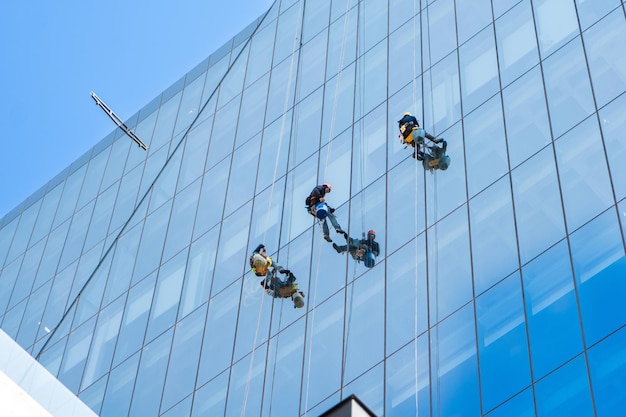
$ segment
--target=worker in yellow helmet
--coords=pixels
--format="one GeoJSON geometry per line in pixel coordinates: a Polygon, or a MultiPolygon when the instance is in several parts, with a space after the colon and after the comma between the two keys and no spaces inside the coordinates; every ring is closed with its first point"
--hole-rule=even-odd
{"type": "Polygon", "coordinates": [[[398,122],[400,133],[401,143],[415,148],[413,155],[418,161],[423,161],[424,168],[431,171],[435,169],[446,170],[450,163],[450,158],[446,155],[447,143],[443,138],[438,138],[428,133],[420,127],[418,120],[410,112],[405,112],[403,116],[398,122]],[[429,140],[434,144],[429,146],[424,143],[425,138],[429,140]]]}
{"type": "Polygon", "coordinates": [[[295,283],[296,278],[290,271],[277,264],[274,264],[272,258],[267,255],[265,245],[259,244],[253,252],[249,260],[252,271],[256,276],[263,277],[263,279],[260,283],[264,288],[266,293],[275,298],[291,298],[294,303],[294,307],[300,308],[304,306],[304,293],[297,290],[299,285],[295,283]],[[287,276],[285,282],[278,277],[278,272],[287,276]]]}

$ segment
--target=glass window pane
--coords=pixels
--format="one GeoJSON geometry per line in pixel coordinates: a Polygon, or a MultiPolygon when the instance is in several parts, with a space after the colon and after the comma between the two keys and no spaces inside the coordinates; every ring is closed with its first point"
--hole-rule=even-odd
{"type": "Polygon", "coordinates": [[[430,300],[436,300],[430,303],[430,314],[431,320],[439,321],[468,302],[472,297],[472,286],[469,247],[469,237],[467,213],[467,208],[463,206],[429,229],[428,252],[428,275],[430,290],[429,294],[430,300]]]}
{"type": "Polygon", "coordinates": [[[385,106],[381,105],[369,114],[354,126],[353,146],[352,179],[353,194],[361,190],[380,177],[384,175],[386,168],[385,163],[385,159],[379,156],[385,154],[386,138],[388,134],[385,129],[385,106]]]}
{"type": "Polygon", "coordinates": [[[459,45],[464,43],[482,29],[492,22],[491,0],[456,0],[456,10],[458,39],[459,45]]]}
{"type": "MultiPolygon", "coordinates": [[[[348,0],[345,6],[340,7],[341,13],[345,13],[342,17],[334,21],[330,27],[329,34],[329,40],[327,57],[326,78],[327,82],[355,60],[356,56],[356,45],[357,25],[358,7],[353,7],[348,11],[346,7],[353,3],[352,0],[348,0]]],[[[336,1],[331,3],[333,8],[341,2],[336,1]]]]}
{"type": "Polygon", "coordinates": [[[522,271],[524,282],[524,291],[534,379],[538,380],[554,369],[581,352],[583,347],[578,308],[571,268],[570,258],[566,241],[563,241],[525,266],[522,271]]]}
{"type": "Polygon", "coordinates": [[[298,5],[287,10],[278,17],[278,25],[276,37],[276,41],[274,47],[273,66],[275,66],[294,52],[294,38],[299,38],[302,26],[301,17],[302,13],[301,4],[298,5]]]}
{"type": "Polygon", "coordinates": [[[416,329],[418,334],[424,332],[428,326],[426,268],[426,256],[415,256],[415,254],[425,254],[425,237],[423,233],[415,241],[411,242],[390,256],[387,260],[388,265],[386,274],[387,284],[386,294],[387,298],[386,309],[386,335],[385,339],[387,352],[394,352],[416,337],[416,329]],[[407,259],[415,259],[415,262],[408,262],[407,259]]]}
{"type": "Polygon", "coordinates": [[[440,0],[430,3],[426,9],[425,20],[422,25],[427,25],[429,33],[423,34],[422,38],[428,41],[431,61],[430,65],[435,64],[457,47],[455,30],[442,30],[442,28],[456,28],[455,15],[455,9],[453,0],[440,0]]]}
{"type": "MultiPolygon", "coordinates": [[[[293,148],[290,152],[292,163],[297,165],[319,149],[322,111],[322,102],[324,89],[320,88],[300,102],[295,109],[294,129],[297,133],[297,139],[294,135],[293,148]]],[[[275,153],[276,148],[272,145],[272,149],[275,153]]],[[[269,152],[264,145],[264,151],[269,152]]],[[[264,140],[267,135],[265,133],[264,140]]]]}
{"type": "Polygon", "coordinates": [[[428,336],[421,336],[417,341],[417,347],[414,341],[386,359],[386,379],[385,383],[386,393],[385,416],[392,417],[403,417],[413,415],[430,415],[430,401],[431,397],[430,388],[430,374],[428,340],[428,336]]]}
{"type": "Polygon", "coordinates": [[[458,311],[431,330],[431,357],[432,377],[434,381],[432,385],[432,398],[438,399],[433,402],[431,414],[442,417],[475,416],[480,414],[480,405],[478,381],[478,366],[476,350],[476,338],[473,306],[470,304],[458,311]]]}
{"type": "Polygon", "coordinates": [[[41,324],[42,312],[43,311],[42,307],[47,301],[52,284],[51,280],[44,285],[33,291],[28,300],[15,341],[27,351],[32,352],[32,347],[35,341],[36,336],[41,324]]]}
{"type": "Polygon", "coordinates": [[[623,307],[626,303],[626,280],[622,279],[626,276],[626,258],[624,254],[624,248],[615,211],[609,210],[571,235],[570,239],[572,255],[586,344],[591,345],[626,323],[626,311],[623,307]]]}
{"type": "Polygon", "coordinates": [[[270,77],[268,75],[263,77],[246,89],[243,93],[241,105],[239,112],[240,113],[238,126],[237,128],[236,147],[246,142],[253,136],[262,130],[264,120],[269,81],[270,77]]]}
{"type": "Polygon", "coordinates": [[[139,280],[155,270],[160,264],[164,241],[170,213],[171,202],[162,206],[146,218],[143,231],[142,238],[140,242],[136,260],[135,269],[133,273],[133,282],[138,282],[139,280]]]}
{"type": "Polygon", "coordinates": [[[185,141],[184,148],[184,153],[182,157],[181,167],[178,180],[177,191],[180,191],[201,176],[204,171],[212,125],[212,117],[203,122],[195,125],[193,129],[188,135],[185,141]]]}
{"type": "Polygon", "coordinates": [[[591,399],[591,395],[589,383],[589,378],[584,357],[582,355],[565,365],[535,384],[535,388],[537,408],[537,416],[542,417],[555,416],[594,415],[593,405],[591,399]]]}
{"type": "Polygon", "coordinates": [[[214,166],[218,162],[219,162],[232,152],[235,138],[235,133],[234,126],[236,126],[239,104],[239,100],[233,100],[224,107],[217,111],[214,118],[214,124],[211,137],[206,165],[207,169],[214,166]]]}
{"type": "Polygon", "coordinates": [[[330,140],[337,136],[353,124],[353,116],[355,84],[354,67],[351,65],[345,69],[334,78],[328,81],[325,88],[323,109],[322,144],[326,143],[330,140]]]}
{"type": "Polygon", "coordinates": [[[352,393],[360,399],[375,415],[379,416],[383,415],[384,409],[383,399],[384,387],[384,368],[382,364],[379,365],[368,371],[354,381],[344,386],[344,391],[347,393],[352,393]]]}
{"type": "Polygon", "coordinates": [[[511,172],[514,194],[514,204],[516,215],[518,237],[522,264],[527,262],[565,236],[565,230],[560,195],[554,163],[554,155],[551,147],[536,155],[511,172]]]}
{"type": "MultiPolygon", "coordinates": [[[[132,141],[125,137],[121,137],[111,145],[111,150],[102,180],[101,189],[105,189],[109,187],[121,177],[124,170],[126,161],[132,141]]],[[[118,134],[123,135],[120,130],[118,134]]],[[[133,150],[136,150],[133,143],[133,150]]],[[[62,202],[65,197],[65,190],[62,202]]]]}
{"type": "Polygon", "coordinates": [[[358,118],[370,112],[374,107],[378,106],[386,99],[387,93],[387,46],[386,42],[381,42],[374,47],[359,59],[358,63],[356,76],[358,81],[357,86],[357,96],[355,104],[356,106],[354,117],[358,118]]]}
{"type": "Polygon", "coordinates": [[[232,366],[231,371],[231,376],[228,389],[228,398],[226,407],[225,416],[255,417],[259,415],[259,410],[261,407],[264,374],[266,365],[265,360],[267,353],[267,346],[266,344],[256,349],[255,355],[250,355],[232,366]]]}
{"type": "Polygon", "coordinates": [[[79,258],[82,252],[90,222],[92,218],[92,213],[94,206],[94,202],[92,202],[73,215],[70,228],[64,244],[63,251],[59,262],[58,269],[61,270],[63,269],[72,262],[79,258]]]}
{"type": "Polygon", "coordinates": [[[511,196],[510,180],[507,176],[471,200],[469,205],[470,211],[470,224],[472,247],[472,263],[473,267],[475,292],[479,294],[514,271],[518,268],[518,254],[511,196]]]}
{"type": "Polygon", "coordinates": [[[209,311],[207,317],[199,369],[197,385],[200,386],[211,379],[230,366],[233,353],[233,349],[240,299],[241,285],[230,285],[226,290],[211,298],[209,305],[209,311]]]}
{"type": "Polygon", "coordinates": [[[126,299],[121,297],[100,312],[94,334],[94,340],[90,350],[81,384],[82,388],[87,387],[102,376],[110,371],[112,359],[114,353],[117,336],[120,330],[120,324],[126,299]]]}
{"type": "MultiPolygon", "coordinates": [[[[413,94],[413,85],[406,85],[419,76],[422,71],[421,52],[421,43],[418,32],[413,37],[413,26],[417,32],[419,27],[421,15],[419,14],[413,19],[407,22],[399,29],[389,35],[389,55],[391,59],[388,66],[388,82],[389,95],[392,95],[402,88],[403,94],[409,93],[413,94]]],[[[391,16],[404,19],[409,17],[409,14],[392,12],[391,16]]],[[[414,92],[416,96],[421,96],[421,85],[414,92]]],[[[410,11],[405,8],[392,6],[392,10],[401,10],[410,11]]]]}
{"type": "MultiPolygon", "coordinates": [[[[42,200],[41,200],[24,211],[19,218],[19,223],[15,232],[6,261],[10,262],[25,251],[29,242],[31,234],[35,225],[42,200]]],[[[35,242],[31,242],[32,245],[35,242]]]]}
{"type": "Polygon", "coordinates": [[[615,52],[615,45],[626,45],[626,26],[624,22],[624,10],[618,9],[585,32],[583,38],[597,106],[601,107],[626,90],[626,54],[615,52]]]}
{"type": "Polygon", "coordinates": [[[141,180],[141,167],[138,167],[126,175],[122,179],[116,200],[111,221],[110,229],[114,230],[126,223],[136,207],[137,196],[141,180]]]}
{"type": "Polygon", "coordinates": [[[308,3],[304,2],[304,20],[302,30],[302,43],[307,43],[316,35],[329,25],[330,2],[325,2],[320,4],[308,3]]]}
{"type": "Polygon", "coordinates": [[[555,147],[559,172],[559,178],[562,191],[568,230],[573,231],[610,206],[614,204],[614,201],[601,139],[596,117],[592,117],[577,126],[575,130],[571,131],[555,142],[555,147]],[[593,171],[593,176],[588,175],[593,171]]]}
{"type": "Polygon", "coordinates": [[[63,193],[54,219],[53,227],[57,226],[69,218],[75,210],[78,198],[84,178],[86,170],[86,165],[85,165],[73,174],[65,181],[65,185],[63,189],[63,193]]]}
{"type": "Polygon", "coordinates": [[[360,53],[367,51],[383,39],[387,35],[388,7],[387,1],[371,0],[364,0],[361,2],[360,17],[361,18],[359,38],[362,39],[362,43],[359,47],[360,53]]]}
{"type": "Polygon", "coordinates": [[[626,106],[626,94],[619,98],[604,108],[599,111],[603,137],[609,163],[611,177],[617,202],[626,197],[626,166],[623,162],[626,158],[626,141],[623,140],[623,134],[626,130],[626,112],[623,111],[626,106]]]}
{"type": "Polygon", "coordinates": [[[259,162],[260,144],[261,146],[260,135],[251,140],[244,146],[235,151],[233,155],[224,211],[224,216],[227,216],[245,203],[253,198],[255,183],[254,178],[259,162]]]}
{"type": "Polygon", "coordinates": [[[184,278],[187,256],[186,249],[163,265],[160,269],[158,275],[154,298],[152,304],[148,326],[146,333],[146,341],[152,340],[155,336],[160,334],[166,329],[173,325],[176,319],[182,284],[184,278]]]}
{"type": "MultiPolygon", "coordinates": [[[[31,238],[31,245],[38,241],[50,232],[52,227],[52,223],[60,198],[63,188],[63,184],[60,184],[52,190],[48,191],[43,199],[43,201],[31,238]]],[[[17,219],[12,222],[17,226],[17,219]]],[[[0,255],[0,261],[4,260],[0,255]]]]}
{"type": "Polygon", "coordinates": [[[178,134],[187,130],[191,127],[191,123],[194,121],[198,114],[200,106],[200,101],[205,82],[205,77],[203,76],[198,77],[184,88],[176,123],[174,134],[178,134]]]}
{"type": "Polygon", "coordinates": [[[143,417],[149,415],[158,415],[160,401],[155,401],[155,399],[161,398],[167,366],[168,358],[171,348],[173,330],[171,329],[143,348],[141,359],[138,370],[129,413],[129,417],[143,417]]]}
{"type": "Polygon", "coordinates": [[[184,248],[190,244],[192,238],[193,224],[193,220],[196,214],[196,210],[198,201],[197,198],[200,188],[200,181],[197,181],[178,194],[174,199],[171,217],[169,222],[167,236],[163,253],[163,260],[167,260],[184,248]]]}
{"type": "Polygon", "coordinates": [[[304,363],[309,364],[305,367],[302,388],[301,409],[307,410],[340,388],[341,380],[341,366],[328,366],[328,364],[338,364],[342,362],[342,351],[344,316],[344,305],[345,297],[344,292],[340,292],[315,308],[309,315],[310,323],[307,327],[307,334],[305,340],[309,341],[305,354],[304,363]]]}
{"type": "Polygon", "coordinates": [[[191,246],[185,277],[181,299],[179,317],[183,317],[190,313],[202,304],[207,301],[209,297],[215,259],[217,240],[209,233],[194,242],[191,246]]]}
{"type": "Polygon", "coordinates": [[[579,32],[577,16],[573,0],[534,0],[533,3],[536,19],[537,29],[542,56],[545,57],[573,38],[579,32]]]}
{"type": "MultiPolygon", "coordinates": [[[[264,74],[268,72],[271,66],[272,54],[268,52],[273,47],[276,28],[276,21],[273,21],[273,23],[264,27],[256,32],[252,38],[250,52],[248,60],[248,64],[246,70],[246,87],[253,83],[264,74]]],[[[214,69],[209,70],[214,72],[214,69]]]]}
{"type": "Polygon", "coordinates": [[[223,203],[215,203],[225,201],[226,187],[223,185],[227,183],[230,164],[230,160],[224,160],[207,172],[202,182],[202,187],[200,191],[196,220],[194,227],[194,238],[197,238],[214,226],[222,219],[223,203]]]}
{"type": "MultiPolygon", "coordinates": [[[[293,308],[292,302],[287,299],[274,299],[266,294],[259,284],[262,279],[249,272],[244,278],[239,314],[236,332],[233,361],[237,361],[254,350],[254,348],[266,342],[268,336],[272,309],[272,303],[278,307],[279,303],[288,303],[289,308],[293,308]]],[[[277,264],[281,260],[277,259],[277,264]]]]}
{"type": "MultiPolygon", "coordinates": [[[[244,51],[242,55],[235,61],[231,65],[228,72],[224,76],[219,85],[219,94],[217,104],[217,108],[223,107],[234,99],[239,107],[240,96],[242,91],[247,61],[247,57],[249,50],[249,45],[244,51]]],[[[233,116],[236,117],[237,113],[233,116]]]]}
{"type": "Polygon", "coordinates": [[[345,353],[344,384],[354,379],[383,359],[384,353],[384,264],[380,263],[348,286],[347,292],[345,341],[346,339],[345,353]]]}
{"type": "MultiPolygon", "coordinates": [[[[595,108],[584,54],[579,36],[577,38],[543,61],[544,77],[553,133],[553,137],[557,138],[594,112],[595,108]]],[[[557,0],[553,3],[558,3],[564,0],[557,0]]],[[[571,0],[567,0],[571,4],[571,0]]]]}
{"type": "MultiPolygon", "coordinates": [[[[215,294],[231,284],[239,277],[243,274],[246,264],[241,261],[249,258],[246,252],[247,238],[249,232],[251,209],[252,204],[248,203],[223,221],[218,250],[215,269],[220,272],[214,275],[212,294],[215,294]]],[[[213,238],[217,238],[216,234],[213,238]]]]}
{"type": "Polygon", "coordinates": [[[484,410],[490,410],[531,383],[530,365],[520,278],[517,272],[476,299],[476,308],[480,361],[482,396],[484,410]]]}
{"type": "Polygon", "coordinates": [[[60,257],[70,224],[68,220],[67,222],[55,229],[48,237],[46,244],[46,248],[40,262],[37,272],[37,277],[35,281],[35,288],[54,276],[57,271],[58,262],[60,257]]]}
{"type": "MultiPolygon", "coordinates": [[[[451,54],[433,67],[431,71],[427,71],[424,75],[424,129],[437,137],[440,132],[447,129],[456,122],[461,119],[461,106],[459,74],[459,68],[456,54],[451,54]]],[[[440,4],[440,0],[435,4],[440,4]]]]}
{"type": "Polygon", "coordinates": [[[225,372],[213,380],[196,391],[194,395],[193,407],[191,416],[195,417],[214,416],[223,415],[226,405],[226,399],[228,391],[229,372],[225,372]]]}
{"type": "Polygon", "coordinates": [[[496,96],[470,114],[465,117],[465,130],[464,137],[467,149],[466,157],[469,195],[473,196],[503,176],[508,170],[508,165],[502,108],[500,97],[496,96]]]}
{"type": "Polygon", "coordinates": [[[78,390],[85,366],[94,330],[94,326],[96,321],[94,317],[70,333],[66,349],[63,353],[63,360],[57,378],[69,389],[74,392],[78,392],[78,390]]]}
{"type": "Polygon", "coordinates": [[[109,382],[106,388],[102,407],[101,416],[119,416],[127,414],[130,406],[131,397],[133,392],[140,355],[136,354],[131,358],[112,370],[109,377],[109,382]]]}
{"type": "Polygon", "coordinates": [[[506,128],[508,151],[511,167],[516,167],[551,142],[550,128],[542,78],[539,67],[536,67],[518,79],[502,91],[504,110],[506,121],[506,128]]]}
{"type": "Polygon", "coordinates": [[[626,351],[623,346],[626,346],[626,329],[622,329],[588,350],[588,354],[589,368],[595,403],[597,416],[602,417],[607,417],[616,416],[623,412],[626,406],[626,398],[622,395],[616,395],[616,392],[623,392],[626,388],[626,351]]]}
{"type": "Polygon", "coordinates": [[[463,113],[468,114],[500,89],[498,73],[498,67],[495,44],[493,27],[490,25],[459,48],[459,57],[461,72],[461,88],[463,104],[463,113]]]}
{"type": "Polygon", "coordinates": [[[206,315],[206,308],[197,310],[176,324],[174,337],[171,349],[163,395],[161,399],[161,410],[167,410],[185,397],[193,392],[198,368],[200,351],[203,334],[206,315]]]}
{"type": "MultiPolygon", "coordinates": [[[[7,255],[11,245],[17,225],[20,219],[18,218],[12,220],[9,224],[1,228],[0,229],[0,270],[4,267],[7,255]]],[[[35,230],[37,230],[37,225],[35,225],[35,230]]],[[[37,241],[34,239],[33,243],[37,241]]]]}
{"type": "MultiPolygon", "coordinates": [[[[262,415],[284,414],[286,416],[298,416],[299,401],[302,373],[302,360],[305,340],[303,336],[305,320],[299,320],[296,324],[288,327],[282,332],[270,340],[265,379],[265,386],[262,415]]],[[[283,308],[290,313],[294,312],[292,308],[283,308]]]]}
{"type": "Polygon", "coordinates": [[[513,416],[520,417],[536,417],[534,405],[533,391],[531,389],[527,389],[499,406],[485,415],[488,417],[509,417],[513,416]]]}
{"type": "MultiPolygon", "coordinates": [[[[508,85],[539,62],[539,58],[535,33],[535,29],[530,0],[525,0],[520,2],[511,10],[505,14],[495,22],[499,64],[501,81],[503,86],[508,85]]],[[[498,7],[494,3],[494,8],[498,7]]]]}
{"type": "Polygon", "coordinates": [[[582,31],[586,29],[608,13],[620,5],[620,0],[576,0],[576,7],[578,11],[578,17],[581,23],[582,31]]]}

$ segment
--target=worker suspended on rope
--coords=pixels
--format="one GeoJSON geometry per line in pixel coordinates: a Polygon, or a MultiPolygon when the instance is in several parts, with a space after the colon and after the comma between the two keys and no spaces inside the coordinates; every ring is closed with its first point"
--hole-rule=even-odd
{"type": "Polygon", "coordinates": [[[257,276],[264,278],[260,283],[263,287],[265,292],[275,298],[291,298],[294,303],[294,307],[300,308],[304,306],[304,293],[299,291],[295,276],[288,270],[277,264],[274,264],[272,258],[267,256],[264,244],[259,244],[250,257],[250,266],[253,273],[257,276]],[[287,279],[283,281],[279,278],[278,273],[286,275],[287,279]]]}
{"type": "Polygon", "coordinates": [[[399,136],[403,144],[414,147],[413,157],[422,162],[425,169],[432,171],[437,169],[446,170],[450,164],[450,158],[446,155],[447,143],[443,138],[438,138],[428,133],[420,127],[416,118],[407,111],[398,122],[400,132],[399,136]],[[429,140],[431,144],[427,146],[425,139],[429,140]]]}
{"type": "Polygon", "coordinates": [[[376,235],[375,230],[369,230],[366,237],[364,232],[362,239],[356,239],[351,237],[347,238],[347,245],[338,245],[333,242],[333,248],[339,253],[349,252],[352,257],[359,262],[363,261],[366,267],[371,268],[375,265],[375,258],[379,255],[380,251],[379,243],[375,241],[376,235]]]}
{"type": "Polygon", "coordinates": [[[305,203],[307,209],[310,214],[319,220],[322,225],[324,239],[329,242],[333,242],[329,234],[329,228],[325,219],[328,218],[338,234],[342,234],[347,240],[348,236],[347,233],[342,230],[334,214],[335,209],[328,206],[325,200],[325,195],[333,190],[329,184],[325,183],[314,187],[310,194],[306,199],[305,203]]]}

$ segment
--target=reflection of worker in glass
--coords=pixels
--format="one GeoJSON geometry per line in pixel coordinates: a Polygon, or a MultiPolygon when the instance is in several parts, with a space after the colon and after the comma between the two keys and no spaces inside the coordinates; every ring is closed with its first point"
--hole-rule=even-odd
{"type": "Polygon", "coordinates": [[[401,142],[404,144],[409,145],[415,148],[413,155],[418,161],[423,161],[424,168],[431,171],[435,169],[446,170],[449,166],[450,162],[450,158],[446,155],[447,143],[443,138],[438,139],[421,128],[416,118],[407,111],[398,122],[399,126],[401,142]],[[425,139],[432,141],[431,145],[425,145],[425,139]]]}
{"type": "Polygon", "coordinates": [[[380,253],[379,243],[375,241],[376,235],[374,230],[369,230],[367,234],[367,238],[358,239],[350,238],[347,239],[347,245],[340,246],[334,243],[333,244],[334,249],[339,253],[342,253],[348,251],[355,260],[364,262],[366,267],[370,268],[375,265],[375,259],[380,253]]]}
{"type": "Polygon", "coordinates": [[[333,242],[329,234],[329,228],[326,221],[327,217],[335,229],[337,233],[342,234],[347,237],[347,235],[341,228],[334,214],[335,209],[327,205],[325,201],[325,195],[333,190],[329,184],[325,184],[319,185],[315,187],[307,198],[305,203],[307,207],[308,212],[315,217],[321,222],[324,236],[324,239],[329,242],[333,242]]]}
{"type": "Polygon", "coordinates": [[[294,307],[304,307],[304,293],[298,291],[298,284],[295,283],[296,279],[294,275],[289,270],[285,269],[279,265],[273,263],[272,258],[266,255],[266,250],[264,244],[259,244],[250,257],[250,264],[253,273],[257,276],[265,278],[259,283],[264,287],[265,292],[275,298],[291,298],[294,303],[294,307]],[[284,281],[279,278],[278,273],[287,275],[287,279],[284,281]]]}

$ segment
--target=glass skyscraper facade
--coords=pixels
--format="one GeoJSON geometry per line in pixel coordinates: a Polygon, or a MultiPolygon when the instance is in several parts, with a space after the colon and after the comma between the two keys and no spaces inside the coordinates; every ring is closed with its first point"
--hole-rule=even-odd
{"type": "MultiPolygon", "coordinates": [[[[353,393],[379,416],[618,416],[626,409],[626,111],[626,20],[623,0],[277,0],[269,11],[128,120],[127,124],[150,148],[144,151],[117,129],[0,221],[0,327],[97,413],[102,416],[282,416],[319,415],[353,393]],[[325,182],[334,186],[327,198],[343,228],[356,238],[374,228],[382,250],[373,269],[335,252],[303,205],[312,187],[325,182]],[[427,172],[398,140],[398,122],[405,110],[414,113],[428,132],[446,139],[452,163],[448,171],[427,172]],[[305,296],[305,308],[294,309],[291,301],[268,297],[249,268],[248,256],[262,242],[277,262],[293,271],[305,296]]],[[[344,243],[342,235],[330,233],[336,243],[344,243]]]]}

